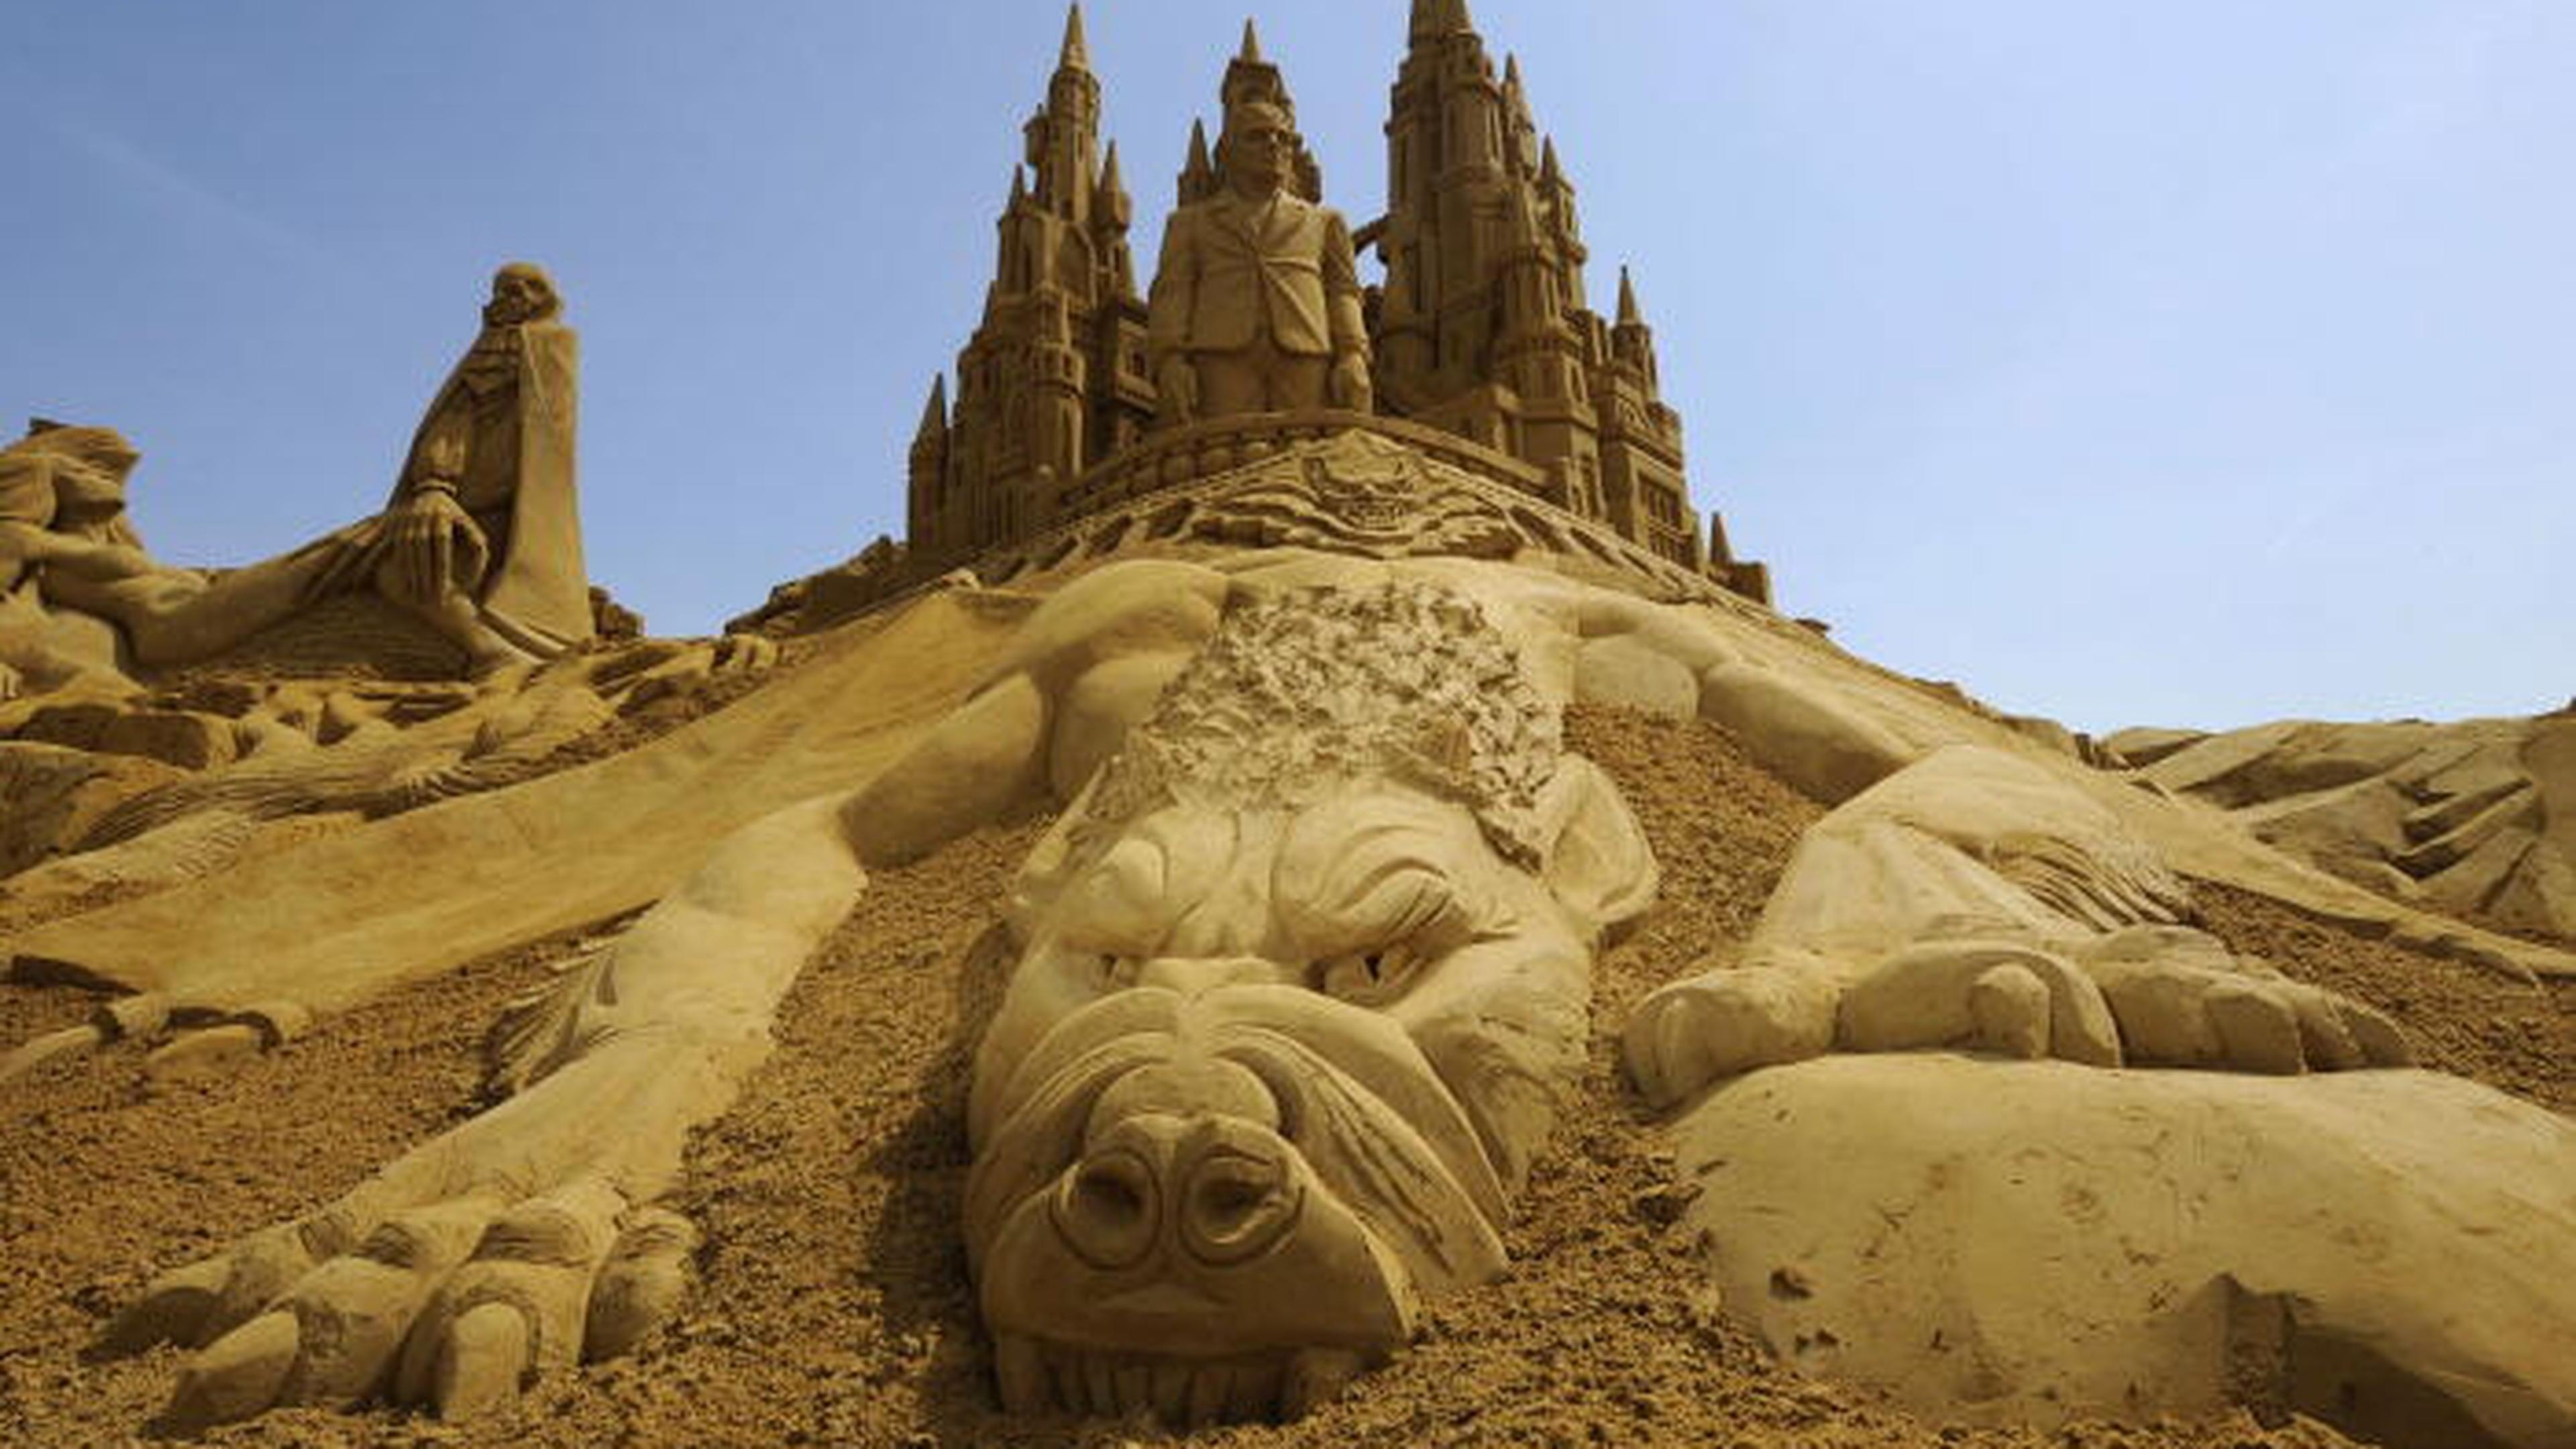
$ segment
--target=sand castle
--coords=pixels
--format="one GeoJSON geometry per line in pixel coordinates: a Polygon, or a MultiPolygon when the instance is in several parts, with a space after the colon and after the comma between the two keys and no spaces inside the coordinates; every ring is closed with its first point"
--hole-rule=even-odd
{"type": "MultiPolygon", "coordinates": [[[[692,644],[598,637],[572,509],[573,353],[542,272],[504,267],[481,336],[430,408],[383,514],[263,565],[215,576],[153,564],[121,516],[133,448],[106,431],[46,428],[0,457],[8,593],[0,948],[28,999],[98,998],[0,1061],[0,1089],[38,1101],[100,1071],[197,1082],[271,1063],[475,962],[575,942],[509,1009],[434,1027],[485,1052],[486,1098],[337,1182],[296,1184],[288,1216],[92,1304],[85,1334],[181,1434],[298,1409],[436,1415],[579,1442],[637,1429],[647,1411],[565,1385],[687,1359],[693,1277],[738,1272],[705,1151],[768,1089],[814,973],[898,970],[848,945],[852,922],[1000,838],[1011,860],[921,966],[962,996],[951,1208],[969,1442],[1111,1421],[1176,1433],[1251,1421],[1353,1441],[1378,1389],[1514,1275],[1546,1272],[1515,1224],[1565,1164],[1568,1119],[1629,1103],[1657,1288],[1638,1311],[1680,1358],[1746,1334],[1787,1367],[1920,1416],[1889,1434],[2260,1411],[2273,1430],[2418,1446],[2567,1444],[2576,1431],[2576,1134],[2547,1083],[2518,1095],[2428,1067],[2466,1062],[2415,1013],[2228,928],[2241,898],[2386,945],[2423,979],[2536,993],[2576,976],[2576,722],[2072,740],[1871,666],[1767,608],[1767,575],[1696,524],[1647,329],[1623,274],[1615,320],[1587,310],[1572,184],[1457,0],[1416,0],[1394,95],[1388,210],[1357,228],[1328,206],[1283,76],[1249,28],[1220,85],[1220,140],[1195,135],[1147,294],[1134,287],[1126,196],[1076,10],[1013,189],[986,314],[910,451],[910,538],[781,594],[736,637],[692,644]],[[1742,923],[1683,953],[1703,887],[1640,759],[1581,748],[1607,728],[1721,742],[1806,822],[1742,923]],[[1604,986],[1646,959],[1651,990],[1604,986]]],[[[1754,1408],[1704,1402],[1633,1429],[1640,1441],[1696,1442],[1754,1408]]],[[[59,1396],[25,1401],[29,1442],[73,1442],[83,1421],[59,1396]]]]}

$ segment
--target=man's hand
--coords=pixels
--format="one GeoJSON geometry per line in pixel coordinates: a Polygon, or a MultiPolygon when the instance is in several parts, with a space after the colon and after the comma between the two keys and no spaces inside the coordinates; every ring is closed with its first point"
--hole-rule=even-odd
{"type": "Polygon", "coordinates": [[[1371,412],[1373,401],[1373,387],[1366,356],[1355,351],[1345,351],[1336,358],[1327,382],[1328,400],[1336,407],[1359,412],[1371,412]]]}
{"type": "Polygon", "coordinates": [[[1186,424],[1196,420],[1199,408],[1198,381],[1194,367],[1184,355],[1175,354],[1164,361],[1157,376],[1162,418],[1175,425],[1186,424]]]}
{"type": "Polygon", "coordinates": [[[469,592],[480,582],[489,559],[489,545],[483,533],[452,495],[441,489],[423,488],[414,492],[392,512],[389,542],[392,582],[403,596],[424,603],[435,602],[451,588],[469,592]]]}

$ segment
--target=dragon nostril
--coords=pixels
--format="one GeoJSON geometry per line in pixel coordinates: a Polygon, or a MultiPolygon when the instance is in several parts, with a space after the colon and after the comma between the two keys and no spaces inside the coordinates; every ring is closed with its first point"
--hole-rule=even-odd
{"type": "Polygon", "coordinates": [[[1085,1213],[1105,1223],[1123,1223],[1142,1220],[1148,1211],[1145,1198],[1127,1172],[1096,1167],[1084,1172],[1077,1180],[1076,1193],[1079,1204],[1085,1213]]]}
{"type": "Polygon", "coordinates": [[[1202,1220],[1212,1225],[1240,1223],[1271,1196],[1271,1189],[1251,1182],[1227,1180],[1204,1183],[1198,1193],[1198,1211],[1202,1220]]]}
{"type": "Polygon", "coordinates": [[[1284,1163],[1274,1158],[1221,1149],[1203,1156],[1192,1174],[1181,1226],[1184,1243],[1194,1257],[1218,1267],[1240,1263],[1272,1247],[1294,1225],[1301,1201],[1284,1163]]]}
{"type": "Polygon", "coordinates": [[[1059,1233],[1076,1255],[1097,1268],[1114,1269],[1134,1265],[1150,1251],[1159,1230],[1158,1213],[1159,1199],[1151,1166],[1134,1151],[1118,1149],[1092,1155],[1061,1182],[1052,1203],[1052,1214],[1059,1233]]]}

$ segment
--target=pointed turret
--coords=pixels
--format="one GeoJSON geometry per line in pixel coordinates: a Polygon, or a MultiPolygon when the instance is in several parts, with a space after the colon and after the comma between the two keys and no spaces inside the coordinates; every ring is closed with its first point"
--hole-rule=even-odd
{"type": "Polygon", "coordinates": [[[1069,5],[1059,57],[1059,69],[1088,70],[1088,58],[1080,3],[1069,5]]]}
{"type": "Polygon", "coordinates": [[[1090,220],[1092,184],[1096,164],[1101,91],[1098,80],[1090,71],[1079,4],[1068,7],[1058,64],[1049,82],[1047,97],[1027,125],[1027,161],[1035,170],[1032,194],[1050,213],[1080,226],[1090,220]]]}
{"type": "Polygon", "coordinates": [[[916,449],[944,441],[948,423],[948,414],[944,372],[935,375],[913,445],[916,449]]]}
{"type": "Polygon", "coordinates": [[[1215,190],[1215,174],[1203,121],[1194,118],[1184,166],[1177,180],[1177,199],[1179,204],[1188,205],[1213,195],[1215,190]]]}
{"type": "Polygon", "coordinates": [[[1124,196],[1124,189],[1117,144],[1114,140],[1107,144],[1100,174],[1097,183],[1097,191],[1104,196],[1124,196]]]}
{"type": "Polygon", "coordinates": [[[1645,382],[1649,397],[1655,396],[1659,383],[1659,369],[1652,331],[1644,321],[1628,268],[1623,265],[1621,269],[1616,321],[1611,331],[1612,355],[1617,363],[1632,370],[1645,382]]]}
{"type": "Polygon", "coordinates": [[[1543,141],[1537,186],[1553,215],[1561,238],[1578,265],[1588,255],[1581,241],[1581,225],[1575,202],[1575,188],[1560,164],[1552,136],[1543,141]]]}
{"type": "Polygon", "coordinates": [[[949,435],[944,373],[936,374],[919,428],[908,452],[907,528],[909,537],[924,538],[938,529],[946,478],[949,435]]]}
{"type": "Polygon", "coordinates": [[[1463,0],[1413,0],[1409,25],[1409,39],[1416,44],[1433,41],[1472,29],[1472,21],[1463,0]]]}
{"type": "Polygon", "coordinates": [[[1106,148],[1103,164],[1095,185],[1095,216],[1112,230],[1124,232],[1131,223],[1133,212],[1131,199],[1124,185],[1116,143],[1112,141],[1106,148]]]}
{"type": "Polygon", "coordinates": [[[1095,460],[1091,430],[1113,439],[1135,436],[1152,416],[1151,382],[1121,372],[1121,359],[1143,355],[1146,309],[1136,290],[1127,233],[1133,213],[1113,150],[1104,153],[1100,133],[1102,86],[1091,71],[1082,8],[1068,4],[1057,59],[1044,96],[1023,127],[1025,153],[1013,170],[1000,223],[997,263],[980,322],[958,358],[953,404],[944,376],[935,383],[915,442],[913,547],[923,560],[956,561],[1045,525],[1061,487],[1095,460]]]}
{"type": "Polygon", "coordinates": [[[1515,53],[1506,55],[1503,79],[1504,109],[1509,141],[1507,155],[1516,176],[1528,176],[1538,165],[1538,135],[1515,53]]]}
{"type": "Polygon", "coordinates": [[[1248,65],[1258,65],[1265,64],[1260,48],[1254,19],[1247,17],[1244,23],[1238,61],[1248,65]]]}

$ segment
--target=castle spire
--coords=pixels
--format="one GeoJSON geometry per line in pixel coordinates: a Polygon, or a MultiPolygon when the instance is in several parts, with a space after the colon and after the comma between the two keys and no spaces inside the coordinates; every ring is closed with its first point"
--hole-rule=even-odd
{"type": "Polygon", "coordinates": [[[1409,25],[1409,40],[1416,44],[1434,41],[1473,29],[1465,0],[1413,0],[1409,25]]]}
{"type": "Polygon", "coordinates": [[[1244,23],[1241,45],[1237,60],[1249,65],[1257,65],[1265,63],[1259,45],[1254,19],[1247,17],[1244,23]]]}
{"type": "Polygon", "coordinates": [[[1554,185],[1562,182],[1563,177],[1552,135],[1543,141],[1540,177],[1541,184],[1554,185]]]}
{"type": "Polygon", "coordinates": [[[1644,322],[1627,267],[1622,265],[1617,319],[1612,332],[1612,352],[1615,360],[1633,369],[1642,378],[1650,396],[1658,385],[1658,363],[1651,329],[1644,322]]]}
{"type": "Polygon", "coordinates": [[[1215,187],[1214,169],[1202,119],[1194,118],[1184,167],[1178,179],[1178,202],[1184,206],[1213,194],[1215,187]]]}
{"type": "Polygon", "coordinates": [[[922,417],[916,432],[915,448],[923,447],[944,438],[948,427],[945,372],[935,374],[922,417]]]}
{"type": "Polygon", "coordinates": [[[1072,3],[1068,8],[1059,60],[1059,69],[1088,70],[1088,58],[1080,3],[1072,3]]]}
{"type": "Polygon", "coordinates": [[[1112,442],[1138,436],[1152,417],[1152,401],[1119,389],[1117,360],[1145,353],[1147,310],[1136,289],[1128,232],[1133,218],[1113,145],[1103,153],[1101,82],[1091,69],[1083,5],[1066,3],[1058,58],[1041,100],[1021,127],[1024,149],[1010,176],[983,313],[952,371],[934,378],[911,457],[911,546],[925,562],[954,562],[1048,524],[1062,488],[1096,453],[1089,430],[1112,442]]]}

